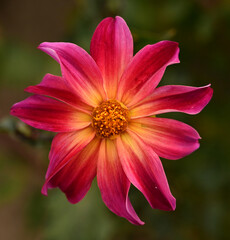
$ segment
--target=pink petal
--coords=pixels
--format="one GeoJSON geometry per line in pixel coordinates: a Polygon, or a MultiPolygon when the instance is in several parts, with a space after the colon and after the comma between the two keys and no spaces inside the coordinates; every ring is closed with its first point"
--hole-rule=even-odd
{"type": "Polygon", "coordinates": [[[130,182],[127,178],[122,168],[120,161],[118,157],[116,146],[114,141],[108,139],[104,139],[101,144],[99,152],[98,164],[97,171],[97,175],[98,185],[102,195],[103,200],[109,209],[116,214],[120,216],[125,218],[132,223],[138,225],[143,225],[144,223],[140,220],[132,206],[130,201],[128,197],[128,194],[130,186],[130,182]]]}
{"type": "Polygon", "coordinates": [[[126,175],[132,184],[141,191],[150,204],[152,208],[164,210],[175,210],[176,204],[176,200],[172,195],[170,191],[166,176],[165,175],[163,167],[159,158],[153,150],[144,142],[136,135],[130,132],[124,134],[117,138],[117,142],[118,152],[124,170],[126,175]]]}
{"type": "Polygon", "coordinates": [[[13,105],[11,109],[11,114],[17,117],[27,124],[33,127],[49,131],[58,132],[66,132],[81,129],[90,125],[91,123],[91,118],[88,114],[78,111],[74,108],[66,104],[56,100],[43,96],[37,95],[33,95],[26,99],[13,105]]]}
{"type": "Polygon", "coordinates": [[[54,138],[52,142],[51,149],[49,155],[50,162],[46,175],[46,179],[53,176],[54,175],[68,163],[71,159],[73,157],[78,153],[87,145],[92,141],[95,136],[95,130],[90,126],[81,130],[65,133],[58,133],[54,138]]]}
{"type": "Polygon", "coordinates": [[[48,54],[60,63],[63,76],[66,81],[68,85],[74,89],[76,94],[86,103],[94,107],[101,103],[105,97],[105,93],[103,87],[103,82],[101,74],[99,69],[95,62],[89,54],[84,50],[78,46],[74,44],[70,43],[51,43],[45,42],[39,45],[39,49],[40,49],[48,54]]]}
{"type": "Polygon", "coordinates": [[[169,159],[178,159],[184,157],[199,148],[199,144],[198,140],[200,137],[196,130],[190,126],[186,124],[172,119],[156,118],[149,117],[147,118],[139,118],[131,122],[129,129],[136,133],[142,140],[151,146],[155,153],[161,157],[169,159]]]}
{"type": "Polygon", "coordinates": [[[141,102],[132,108],[131,113],[132,118],[155,115],[170,112],[182,112],[190,114],[196,114],[200,112],[208,103],[212,97],[213,91],[209,85],[202,87],[195,87],[170,85],[168,86],[164,86],[157,88],[151,96],[147,98],[142,102],[141,102]]]}
{"type": "Polygon", "coordinates": [[[30,86],[25,89],[25,91],[32,93],[41,95],[45,95],[56,99],[66,103],[78,109],[79,110],[84,111],[88,113],[92,112],[93,108],[81,101],[80,97],[70,88],[68,86],[63,78],[61,77],[49,74],[46,74],[41,83],[37,85],[33,86],[30,86]]]}
{"type": "Polygon", "coordinates": [[[117,88],[118,83],[123,72],[127,65],[130,61],[133,55],[133,41],[132,36],[128,27],[125,21],[120,17],[112,18],[110,17],[103,20],[98,26],[92,38],[90,51],[92,56],[96,62],[100,69],[104,80],[104,83],[108,98],[113,100],[116,96],[117,88]]]}
{"type": "MultiPolygon", "coordinates": [[[[98,154],[98,149],[100,141],[98,138],[94,138],[87,146],[86,143],[90,142],[86,138],[84,144],[76,144],[76,146],[72,147],[70,153],[62,147],[57,145],[57,149],[53,144],[54,152],[49,155],[55,157],[58,162],[57,166],[53,169],[52,164],[51,166],[52,170],[48,169],[47,175],[47,179],[43,187],[42,192],[43,194],[47,195],[47,189],[52,188],[59,187],[66,195],[66,196],[71,203],[76,203],[80,201],[86,194],[90,188],[92,181],[96,175],[96,170],[98,154]],[[57,151],[58,147],[62,150],[61,155],[57,151]],[[84,149],[82,145],[86,145],[84,149]]],[[[70,142],[72,138],[74,142],[78,142],[71,137],[70,142]]],[[[51,164],[55,160],[51,159],[51,164]]],[[[63,137],[67,139],[67,135],[63,137]]],[[[92,134],[90,139],[92,139],[92,134]]]]}
{"type": "Polygon", "coordinates": [[[163,41],[152,45],[148,45],[141,50],[135,55],[122,76],[119,86],[118,99],[128,107],[130,107],[140,101],[153,92],[156,87],[160,81],[162,77],[167,66],[175,63],[179,63],[178,55],[179,53],[178,43],[169,41],[163,41]]]}

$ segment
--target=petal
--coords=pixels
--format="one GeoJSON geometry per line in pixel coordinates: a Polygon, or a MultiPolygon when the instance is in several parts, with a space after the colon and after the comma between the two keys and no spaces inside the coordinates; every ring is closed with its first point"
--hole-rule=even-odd
{"type": "Polygon", "coordinates": [[[197,87],[170,85],[168,86],[164,86],[157,88],[151,96],[138,104],[130,111],[132,118],[147,116],[170,112],[183,112],[189,114],[196,114],[200,112],[208,103],[212,97],[213,91],[209,85],[202,87],[197,87]]]}
{"type": "Polygon", "coordinates": [[[171,64],[179,63],[178,55],[179,53],[178,43],[169,41],[163,41],[152,45],[148,45],[141,50],[135,55],[122,76],[119,86],[118,99],[128,107],[129,107],[137,103],[153,92],[156,87],[160,81],[164,73],[166,67],[171,64]]]}
{"type": "Polygon", "coordinates": [[[95,62],[89,54],[84,50],[78,46],[74,44],[70,43],[51,43],[45,42],[39,45],[39,49],[45,52],[56,60],[60,63],[63,76],[68,85],[74,89],[77,95],[86,103],[94,107],[100,104],[103,99],[105,99],[105,93],[103,87],[103,82],[101,74],[99,69],[95,62]]]}
{"type": "Polygon", "coordinates": [[[128,194],[130,186],[130,182],[127,178],[122,168],[120,161],[118,157],[116,146],[113,140],[108,139],[104,139],[101,144],[99,152],[98,164],[97,171],[97,175],[98,185],[102,195],[102,198],[106,205],[111,211],[120,216],[125,218],[132,223],[138,225],[142,225],[144,224],[139,218],[135,212],[128,197],[128,194]]]}
{"type": "Polygon", "coordinates": [[[27,92],[51,97],[66,103],[78,109],[79,110],[84,111],[88,113],[91,113],[93,109],[88,105],[81,101],[81,98],[70,88],[68,86],[63,78],[61,77],[49,74],[46,74],[41,83],[37,85],[33,86],[30,86],[25,89],[27,92]]]}
{"type": "MultiPolygon", "coordinates": [[[[47,189],[52,188],[59,187],[66,195],[66,196],[71,203],[76,203],[80,201],[86,194],[90,188],[92,181],[96,175],[96,170],[98,154],[98,149],[100,141],[98,138],[94,138],[92,141],[79,152],[81,148],[77,144],[69,154],[66,150],[62,155],[63,159],[60,159],[60,162],[56,168],[47,175],[47,179],[43,187],[42,192],[43,194],[47,195],[47,189]]],[[[85,141],[89,142],[86,138],[85,141]]],[[[57,157],[59,160],[58,152],[57,157]]]]}
{"type": "Polygon", "coordinates": [[[91,118],[88,114],[78,111],[74,108],[66,104],[56,100],[43,96],[37,95],[33,95],[26,99],[13,105],[11,109],[11,115],[15,116],[17,117],[30,126],[44,130],[56,132],[66,132],[81,129],[90,125],[91,123],[91,118]]]}
{"type": "Polygon", "coordinates": [[[95,135],[95,133],[94,129],[90,126],[81,130],[65,133],[58,133],[54,138],[52,142],[51,149],[49,155],[50,162],[46,175],[46,179],[48,179],[55,175],[61,169],[68,163],[68,161],[78,153],[87,145],[91,142],[95,135]]]}
{"type": "Polygon", "coordinates": [[[100,69],[104,80],[104,85],[109,99],[113,99],[116,97],[117,87],[118,83],[123,72],[127,65],[130,61],[133,55],[133,41],[131,33],[125,21],[120,17],[113,18],[109,17],[101,22],[96,29],[94,34],[92,38],[90,50],[92,56],[96,62],[100,69]]]}
{"type": "Polygon", "coordinates": [[[117,138],[118,153],[121,160],[122,165],[127,177],[134,186],[140,190],[148,201],[152,208],[164,210],[175,210],[176,204],[176,200],[172,195],[170,191],[166,176],[165,175],[163,167],[159,158],[153,150],[147,145],[136,135],[130,132],[124,134],[117,138]]]}
{"type": "Polygon", "coordinates": [[[141,138],[147,143],[151,146],[155,153],[161,157],[174,160],[174,159],[178,159],[184,157],[199,148],[199,144],[198,140],[200,137],[196,130],[190,126],[186,124],[172,119],[156,118],[149,117],[147,118],[139,118],[133,121],[129,125],[129,129],[136,133],[141,138]]]}

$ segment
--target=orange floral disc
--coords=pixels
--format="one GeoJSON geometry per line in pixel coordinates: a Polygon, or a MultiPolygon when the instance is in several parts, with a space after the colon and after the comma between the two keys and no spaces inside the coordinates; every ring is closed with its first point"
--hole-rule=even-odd
{"type": "Polygon", "coordinates": [[[112,139],[126,130],[128,124],[129,118],[129,112],[127,108],[122,104],[115,100],[109,100],[102,103],[97,107],[94,110],[92,114],[92,126],[95,128],[97,136],[104,138],[108,138],[112,139]]]}

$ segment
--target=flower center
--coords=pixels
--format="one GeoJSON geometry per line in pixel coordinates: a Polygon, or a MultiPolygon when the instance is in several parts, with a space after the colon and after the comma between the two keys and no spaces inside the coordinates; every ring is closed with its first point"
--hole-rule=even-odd
{"type": "Polygon", "coordinates": [[[103,102],[97,107],[93,110],[92,115],[92,126],[95,128],[97,136],[104,138],[110,138],[112,139],[126,130],[128,124],[129,118],[129,112],[127,108],[122,104],[115,100],[109,100],[103,102]]]}

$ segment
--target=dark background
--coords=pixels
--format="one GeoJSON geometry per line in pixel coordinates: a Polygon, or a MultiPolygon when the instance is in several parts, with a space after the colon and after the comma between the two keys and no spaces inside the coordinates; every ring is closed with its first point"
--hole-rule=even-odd
{"type": "Polygon", "coordinates": [[[139,0],[38,0],[0,0],[0,7],[0,200],[0,239],[9,240],[91,240],[113,240],[117,239],[148,240],[152,239],[161,240],[209,240],[230,239],[230,170],[230,151],[229,130],[230,116],[229,107],[230,23],[230,0],[169,0],[161,1],[139,0]],[[164,115],[187,123],[196,128],[202,137],[200,149],[189,156],[177,161],[162,160],[173,195],[177,198],[177,208],[175,212],[165,212],[151,209],[141,193],[132,187],[130,195],[133,204],[141,219],[147,223],[143,226],[135,226],[111,213],[103,203],[95,180],[87,196],[78,205],[71,205],[60,190],[56,189],[49,192],[49,197],[44,197],[40,192],[48,163],[48,155],[52,134],[30,128],[8,114],[11,105],[29,96],[22,91],[26,86],[38,84],[46,73],[60,74],[60,69],[56,62],[36,48],[42,41],[63,41],[74,42],[89,51],[90,40],[97,25],[104,17],[119,15],[126,20],[134,37],[135,53],[145,45],[168,39],[179,42],[181,51],[180,56],[181,63],[168,67],[161,84],[171,84],[201,86],[211,83],[214,90],[214,96],[210,103],[199,115],[191,116],[182,113],[164,115]]]}

